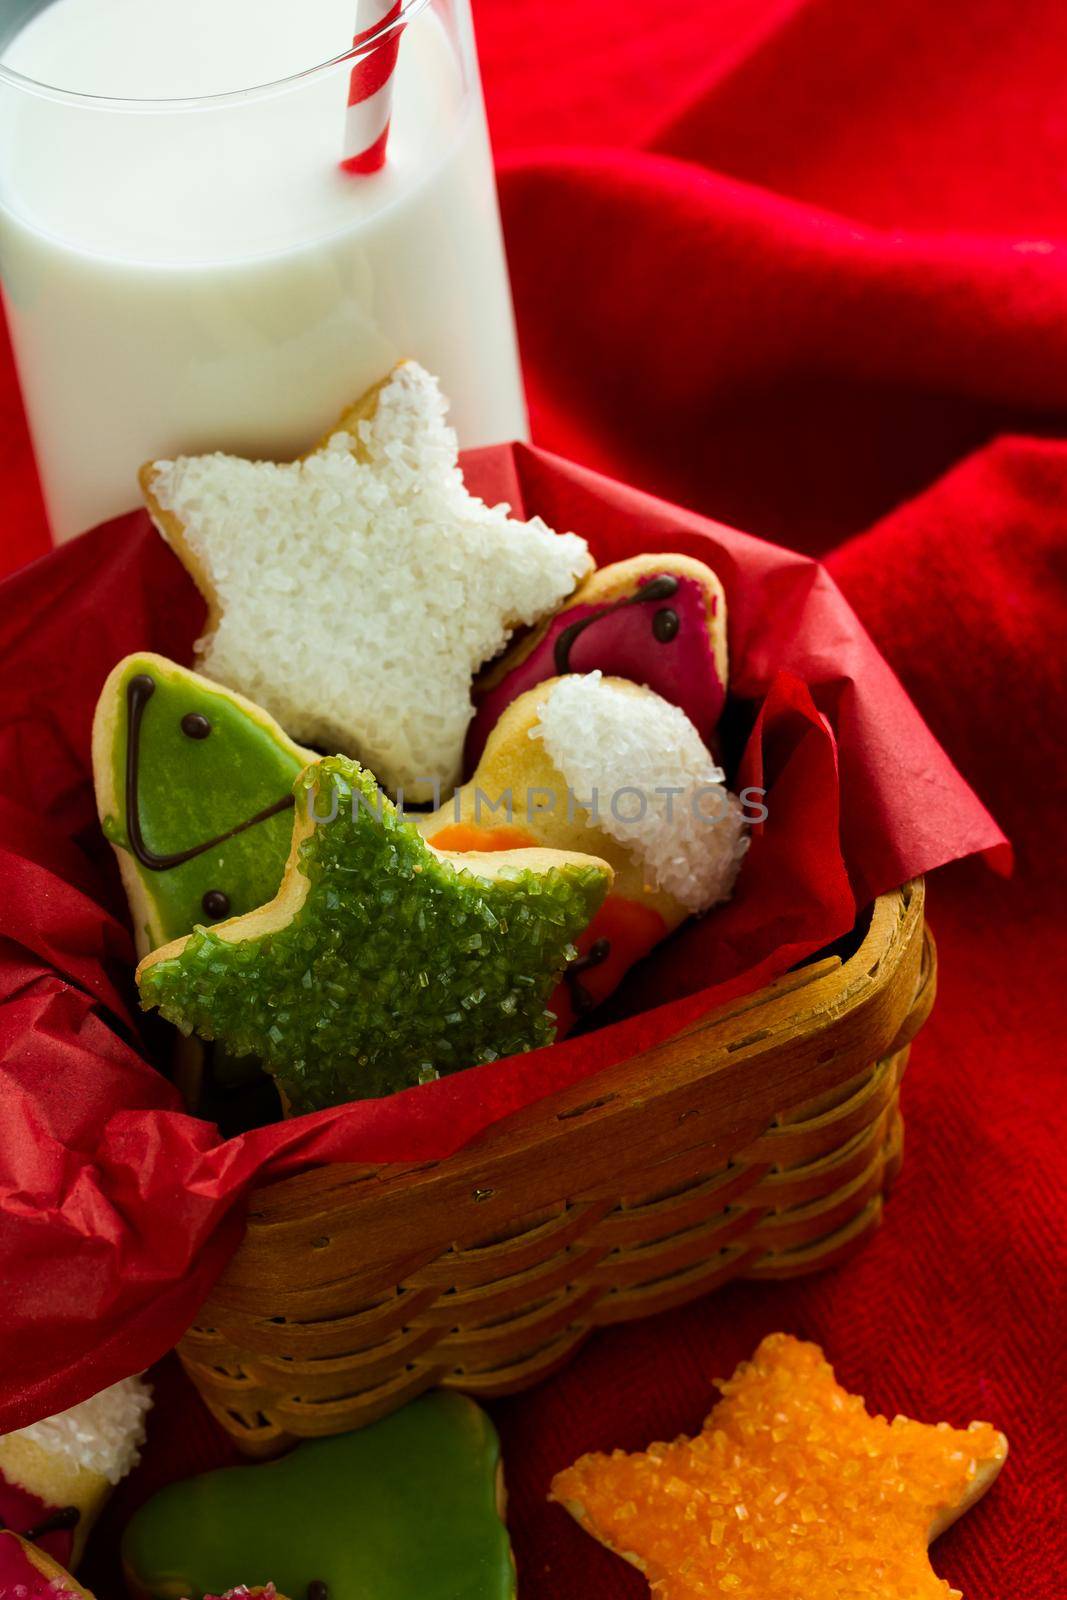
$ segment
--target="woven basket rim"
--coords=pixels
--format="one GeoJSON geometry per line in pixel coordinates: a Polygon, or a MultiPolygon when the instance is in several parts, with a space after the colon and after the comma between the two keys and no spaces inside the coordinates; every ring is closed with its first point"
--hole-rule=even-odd
{"type": "MultiPolygon", "coordinates": [[[[800,1015],[811,1023],[831,1013],[842,1016],[866,998],[888,958],[912,934],[914,922],[923,916],[924,882],[919,877],[881,895],[859,914],[855,927],[864,931],[855,950],[843,960],[836,956],[811,959],[757,990],[724,1003],[657,1045],[498,1120],[452,1154],[429,1162],[404,1164],[329,1163],[259,1186],[251,1197],[249,1216],[252,1225],[276,1227],[322,1208],[325,1193],[331,1186],[350,1191],[353,1186],[371,1182],[379,1193],[383,1185],[478,1162],[510,1140],[569,1119],[585,1118],[631,1088],[635,1073],[681,1039],[698,1033],[704,1053],[714,1056],[717,1042],[745,1015],[759,1012],[759,1023],[746,1038],[729,1040],[729,1063],[741,1068],[747,1059],[798,1033],[798,996],[804,995],[800,1015]]],[[[925,1019],[924,1011],[909,1029],[910,1038],[925,1019]]],[[[704,1063],[700,1076],[722,1063],[704,1063]]]]}

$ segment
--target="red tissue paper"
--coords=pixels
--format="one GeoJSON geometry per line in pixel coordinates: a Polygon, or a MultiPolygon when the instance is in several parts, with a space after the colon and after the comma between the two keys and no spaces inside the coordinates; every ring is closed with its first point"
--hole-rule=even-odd
{"type": "Polygon", "coordinates": [[[0,1335],[0,1432],[61,1409],[157,1359],[177,1341],[240,1241],[249,1191],[317,1164],[427,1161],[448,1156],[498,1120],[668,1037],[725,1000],[755,989],[851,929],[859,906],[909,878],[978,851],[1006,870],[1011,854],[1003,834],[940,747],[822,565],[638,492],[538,450],[515,444],[465,456],[466,481],[482,496],[586,536],[599,565],[647,551],[681,552],[708,562],[723,580],[728,606],[733,784],[764,787],[767,821],[756,827],[732,902],[684,929],[634,974],[625,997],[630,1014],[554,1047],[471,1070],[379,1101],[363,1101],[224,1139],[213,1124],[184,1113],[177,1091],[144,1049],[133,983],[133,952],[117,873],[96,821],[90,758],[92,712],[106,674],[125,653],[149,648],[188,664],[205,612],[190,578],[139,511],[53,552],[0,585],[0,882],[0,1275],[6,1308],[0,1335]]]}

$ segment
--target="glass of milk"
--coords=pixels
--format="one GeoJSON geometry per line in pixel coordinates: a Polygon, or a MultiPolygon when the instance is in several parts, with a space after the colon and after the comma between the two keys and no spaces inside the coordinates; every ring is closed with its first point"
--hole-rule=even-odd
{"type": "Polygon", "coordinates": [[[525,436],[526,421],[491,161],[468,0],[402,0],[355,51],[356,0],[7,0],[0,21],[0,280],[54,537],[61,541],[137,504],[136,469],[147,459],[216,450],[283,461],[309,449],[346,406],[404,356],[415,357],[441,378],[461,443],[468,447],[525,436]],[[399,37],[385,164],[369,175],[342,169],[352,71],[399,37]]]}

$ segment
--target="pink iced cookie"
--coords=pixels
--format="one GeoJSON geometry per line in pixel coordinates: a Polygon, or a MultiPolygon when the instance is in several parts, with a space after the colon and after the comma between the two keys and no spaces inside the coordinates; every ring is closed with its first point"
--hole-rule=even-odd
{"type": "Polygon", "coordinates": [[[1,1531],[0,1536],[0,1595],[6,1600],[93,1600],[91,1594],[77,1583],[69,1573],[42,1550],[9,1531],[1,1531]]]}
{"type": "Polygon", "coordinates": [[[598,570],[580,585],[569,602],[488,670],[475,685],[476,712],[468,734],[465,761],[468,773],[477,764],[489,735],[505,709],[521,694],[547,679],[570,672],[587,673],[596,670],[646,686],[684,711],[706,742],[710,742],[725,701],[727,677],[726,605],[722,585],[715,573],[703,563],[679,554],[642,555],[598,570]]]}
{"type": "Polygon", "coordinates": [[[71,1564],[80,1509],[72,1505],[56,1506],[16,1481],[9,1480],[0,1468],[0,1529],[25,1536],[63,1564],[71,1564]]]}

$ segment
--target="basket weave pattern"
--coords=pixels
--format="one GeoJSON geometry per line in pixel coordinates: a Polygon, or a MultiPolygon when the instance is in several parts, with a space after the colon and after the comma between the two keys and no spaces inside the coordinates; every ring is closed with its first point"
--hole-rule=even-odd
{"type": "Polygon", "coordinates": [[[929,1011],[935,988],[935,954],[923,921],[923,885],[919,881],[877,900],[856,953],[810,965],[713,1014],[661,1045],[512,1118],[447,1160],[421,1167],[321,1168],[256,1194],[245,1241],[180,1347],[183,1361],[209,1406],[247,1454],[269,1456],[300,1437],[337,1433],[373,1421],[436,1383],[482,1396],[515,1392],[556,1370],[593,1329],[683,1304],[736,1277],[787,1278],[835,1263],[857,1247],[880,1220],[884,1193],[900,1165],[903,1138],[897,1097],[911,1041],[929,1011]]]}

